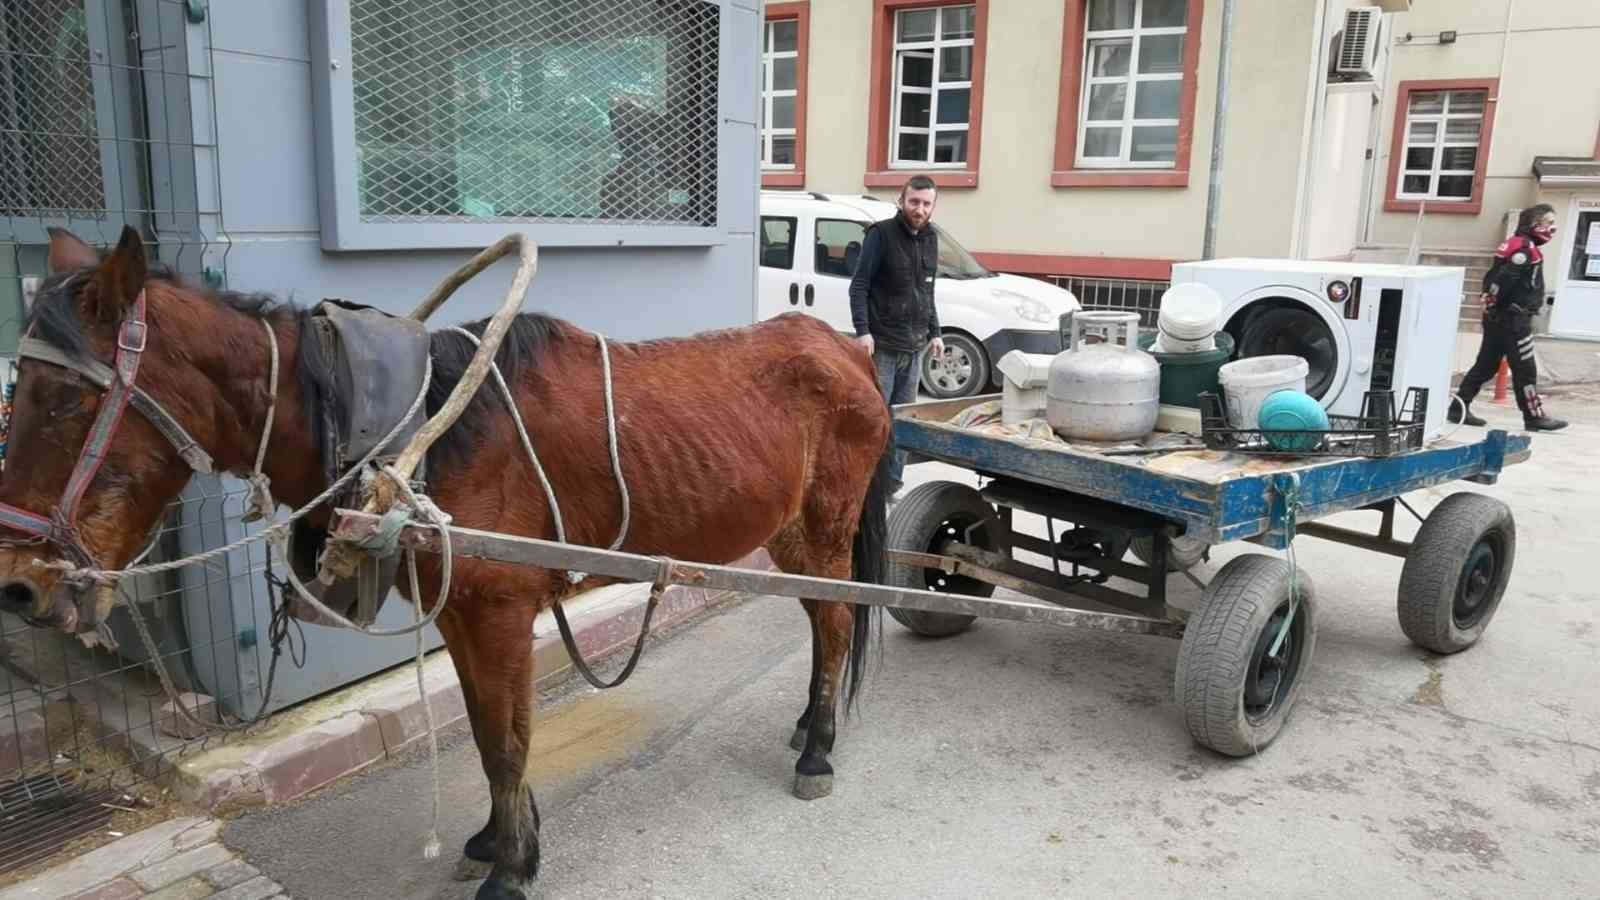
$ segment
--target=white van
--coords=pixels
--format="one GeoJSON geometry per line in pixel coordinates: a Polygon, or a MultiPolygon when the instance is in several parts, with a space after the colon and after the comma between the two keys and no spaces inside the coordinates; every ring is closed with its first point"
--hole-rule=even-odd
{"type": "MultiPolygon", "coordinates": [[[[970,396],[992,390],[996,379],[994,363],[1013,348],[1036,354],[1060,352],[1059,317],[1080,307],[1072,293],[1040,280],[986,271],[945,229],[939,229],[939,253],[935,298],[946,350],[943,359],[925,358],[921,383],[925,392],[940,399],[970,396]]],[[[841,332],[854,334],[848,290],[867,225],[894,216],[895,205],[872,198],[791,191],[762,191],[760,206],[758,319],[765,319],[796,310],[818,317],[841,332]]]]}

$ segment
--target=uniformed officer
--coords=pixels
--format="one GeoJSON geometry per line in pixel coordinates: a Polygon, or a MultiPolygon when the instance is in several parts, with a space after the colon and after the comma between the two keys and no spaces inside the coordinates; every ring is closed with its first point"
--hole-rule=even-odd
{"type": "Polygon", "coordinates": [[[1497,248],[1495,259],[1482,284],[1483,334],[1478,357],[1457,388],[1460,405],[1452,403],[1448,414],[1449,422],[1483,427],[1486,421],[1470,412],[1470,404],[1486,382],[1496,374],[1502,358],[1508,358],[1517,405],[1523,414],[1525,428],[1530,431],[1554,431],[1567,427],[1567,422],[1547,415],[1536,386],[1537,374],[1531,321],[1544,302],[1543,256],[1540,247],[1552,239],[1556,230],[1554,208],[1547,203],[1521,210],[1516,233],[1497,248]]]}

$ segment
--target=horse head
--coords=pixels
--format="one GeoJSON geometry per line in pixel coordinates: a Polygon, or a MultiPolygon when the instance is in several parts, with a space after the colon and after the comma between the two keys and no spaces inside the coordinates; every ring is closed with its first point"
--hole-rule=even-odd
{"type": "Polygon", "coordinates": [[[238,311],[148,265],[139,232],[126,227],[116,248],[105,257],[65,230],[52,229],[48,273],[30,308],[19,360],[4,469],[0,474],[0,611],[15,613],[32,624],[76,631],[99,624],[84,605],[93,585],[67,574],[73,569],[119,569],[138,554],[194,471],[240,471],[251,467],[271,389],[266,380],[267,335],[238,311]]]}

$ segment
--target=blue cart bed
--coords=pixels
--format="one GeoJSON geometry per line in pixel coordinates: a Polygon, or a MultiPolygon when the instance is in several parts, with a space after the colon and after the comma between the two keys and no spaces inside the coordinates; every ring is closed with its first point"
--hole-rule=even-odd
{"type": "Polygon", "coordinates": [[[1299,478],[1300,522],[1310,521],[1344,511],[1365,508],[1412,491],[1457,480],[1493,484],[1504,466],[1526,461],[1531,455],[1529,435],[1502,431],[1462,432],[1458,437],[1482,435],[1480,440],[1445,440],[1404,455],[1386,458],[1282,457],[1195,450],[1140,456],[1109,456],[1081,446],[960,427],[949,422],[970,407],[997,399],[991,395],[955,401],[931,401],[896,407],[894,433],[897,446],[918,459],[935,460],[990,476],[1018,480],[1148,512],[1186,526],[1186,536],[1212,544],[1247,538],[1278,549],[1283,547],[1281,496],[1288,475],[1299,478]]]}

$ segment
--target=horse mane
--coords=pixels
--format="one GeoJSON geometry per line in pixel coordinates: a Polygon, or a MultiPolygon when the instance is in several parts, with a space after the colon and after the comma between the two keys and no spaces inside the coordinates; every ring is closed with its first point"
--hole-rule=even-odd
{"type": "MultiPolygon", "coordinates": [[[[566,338],[568,330],[561,321],[540,313],[525,313],[515,317],[496,354],[496,362],[508,386],[514,386],[522,375],[537,366],[550,347],[566,338]]],[[[465,458],[486,439],[493,422],[506,416],[504,401],[495,385],[485,381],[452,428],[443,434],[430,449],[430,463],[437,459],[441,464],[465,458]]],[[[433,368],[426,404],[428,416],[437,413],[462,377],[477,348],[468,338],[450,329],[431,333],[430,340],[433,368]]],[[[459,327],[481,338],[489,320],[485,318],[459,327]]]]}
{"type": "MultiPolygon", "coordinates": [[[[23,325],[24,333],[30,333],[74,357],[83,357],[88,349],[87,337],[79,311],[80,290],[87,284],[87,271],[52,274],[42,281],[23,325]]],[[[149,278],[192,292],[255,319],[267,319],[299,313],[295,308],[281,304],[269,294],[210,290],[194,287],[165,264],[153,264],[149,271],[149,278]]]]}
{"type": "MultiPolygon", "coordinates": [[[[324,447],[325,409],[336,417],[346,400],[341,395],[332,360],[327,359],[307,326],[312,309],[280,302],[270,294],[211,290],[193,285],[164,264],[151,265],[149,278],[165,282],[255,320],[294,319],[300,326],[301,341],[295,364],[316,446],[324,447]]],[[[80,358],[88,353],[88,340],[79,311],[78,294],[87,281],[85,271],[49,275],[41,284],[27,317],[24,330],[71,355],[80,358]]],[[[515,318],[495,357],[507,384],[515,384],[524,373],[537,367],[550,345],[563,339],[568,331],[563,322],[543,314],[525,313],[515,318]]],[[[430,448],[430,458],[444,462],[465,458],[486,437],[494,421],[506,413],[496,388],[486,384],[473,398],[457,423],[430,448]]],[[[433,371],[425,404],[426,415],[435,415],[461,379],[477,347],[463,335],[448,329],[430,334],[433,371]]],[[[459,326],[480,338],[489,322],[488,318],[459,326]]]]}

